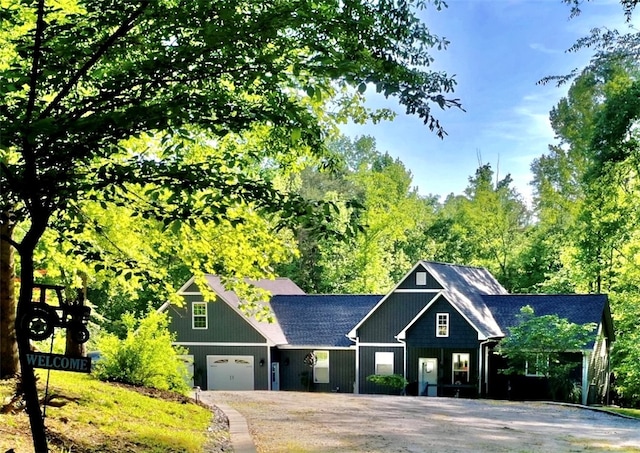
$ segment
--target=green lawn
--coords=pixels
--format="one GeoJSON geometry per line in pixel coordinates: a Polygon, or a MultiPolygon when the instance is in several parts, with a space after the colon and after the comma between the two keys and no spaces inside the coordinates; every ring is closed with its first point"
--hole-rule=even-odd
{"type": "MultiPolygon", "coordinates": [[[[91,375],[68,372],[51,372],[49,383],[49,396],[52,396],[51,404],[46,407],[46,424],[51,452],[94,452],[117,451],[140,452],[201,452],[206,442],[228,439],[228,431],[207,432],[212,420],[212,412],[208,409],[193,403],[190,399],[179,395],[106,383],[94,379],[91,375]]],[[[12,448],[18,453],[33,451],[27,415],[22,410],[15,413],[0,411],[0,453],[12,448]]],[[[0,381],[0,400],[4,406],[14,393],[15,381],[0,381]]],[[[38,387],[43,398],[47,371],[41,371],[38,387]]]]}
{"type": "Polygon", "coordinates": [[[631,417],[640,419],[640,409],[619,408],[611,407],[606,407],[605,410],[623,415],[629,416],[631,417]]]}

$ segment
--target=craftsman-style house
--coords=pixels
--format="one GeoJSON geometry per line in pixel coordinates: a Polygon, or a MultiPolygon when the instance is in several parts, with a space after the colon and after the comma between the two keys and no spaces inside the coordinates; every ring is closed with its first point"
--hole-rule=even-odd
{"type": "Polygon", "coordinates": [[[178,337],[176,343],[187,348],[194,367],[194,384],[208,390],[304,390],[367,393],[385,393],[389,390],[367,380],[372,374],[401,374],[409,383],[405,390],[407,394],[430,396],[455,396],[534,399],[545,397],[544,378],[534,375],[511,378],[499,372],[505,365],[503,358],[493,352],[500,340],[508,334],[508,327],[516,325],[516,316],[524,305],[530,305],[538,315],[556,314],[575,323],[595,322],[598,327],[588,348],[582,351],[566,351],[580,360],[574,376],[582,386],[582,403],[599,402],[608,390],[608,364],[610,347],[614,337],[607,296],[603,295],[510,295],[487,270],[481,268],[419,261],[387,295],[308,295],[288,279],[264,280],[251,283],[271,292],[270,307],[276,320],[271,324],[245,316],[239,309],[240,300],[234,293],[225,289],[216,276],[207,276],[207,283],[217,296],[217,303],[206,303],[192,278],[179,292],[186,299],[183,307],[165,305],[163,309],[169,310],[172,328],[178,337]]]}

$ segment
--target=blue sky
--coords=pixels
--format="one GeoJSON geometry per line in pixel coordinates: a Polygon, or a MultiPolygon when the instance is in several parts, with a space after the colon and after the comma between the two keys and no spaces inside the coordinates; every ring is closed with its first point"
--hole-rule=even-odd
{"type": "Polygon", "coordinates": [[[373,125],[348,125],[342,129],[347,136],[371,135],[376,138],[378,150],[399,158],[412,173],[414,184],[422,195],[433,194],[445,197],[450,193],[461,194],[480,162],[490,164],[501,178],[510,173],[518,190],[528,200],[531,196],[531,178],[530,165],[533,159],[547,152],[548,145],[554,142],[554,135],[548,120],[549,112],[566,93],[567,87],[543,86],[535,83],[547,75],[563,75],[589,61],[589,50],[573,53],[565,52],[578,38],[588,35],[590,28],[602,26],[626,30],[625,17],[618,1],[596,0],[583,4],[581,15],[570,19],[570,7],[559,0],[448,0],[449,7],[439,12],[431,6],[419,14],[433,32],[448,39],[451,43],[447,50],[435,53],[433,69],[455,74],[458,84],[454,96],[461,99],[466,113],[458,110],[441,111],[437,105],[434,111],[449,134],[441,141],[417,118],[405,115],[402,108],[367,89],[366,95],[371,106],[388,106],[399,114],[394,121],[373,125]]]}

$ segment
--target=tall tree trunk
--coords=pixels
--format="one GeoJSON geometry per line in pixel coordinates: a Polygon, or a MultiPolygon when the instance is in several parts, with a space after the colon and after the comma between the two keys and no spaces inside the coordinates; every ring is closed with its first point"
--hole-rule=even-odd
{"type": "Polygon", "coordinates": [[[8,242],[12,237],[14,228],[14,224],[9,218],[0,224],[0,379],[5,379],[13,376],[17,374],[19,370],[19,363],[16,334],[15,330],[16,312],[15,287],[14,282],[15,278],[14,255],[14,247],[8,242]]]}
{"type": "Polygon", "coordinates": [[[16,325],[16,332],[19,354],[23,390],[26,404],[26,408],[30,423],[34,449],[35,453],[48,453],[48,448],[45,427],[39,400],[34,367],[28,363],[27,356],[30,351],[30,341],[28,333],[21,325],[20,319],[28,312],[32,301],[34,278],[34,262],[33,257],[35,248],[47,226],[49,214],[43,211],[32,213],[32,221],[31,226],[18,248],[21,260],[20,275],[20,292],[18,302],[16,325]]]}
{"type": "MultiPolygon", "coordinates": [[[[65,355],[75,357],[82,357],[86,356],[86,343],[78,343],[74,341],[68,329],[67,328],[66,335],[65,355]]],[[[81,274],[82,284],[82,288],[78,289],[76,298],[75,302],[86,304],[87,286],[87,275],[84,273],[81,274]]]]}

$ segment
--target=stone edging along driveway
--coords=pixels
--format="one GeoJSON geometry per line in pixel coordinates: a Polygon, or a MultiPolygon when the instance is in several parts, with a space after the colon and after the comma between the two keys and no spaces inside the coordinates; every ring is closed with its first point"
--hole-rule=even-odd
{"type": "Polygon", "coordinates": [[[212,391],[201,393],[202,400],[210,404],[226,404],[245,416],[258,453],[304,452],[308,453],[381,452],[387,453],[414,452],[590,452],[599,451],[640,452],[640,421],[575,407],[543,403],[420,397],[253,391],[241,392],[212,391]]]}

